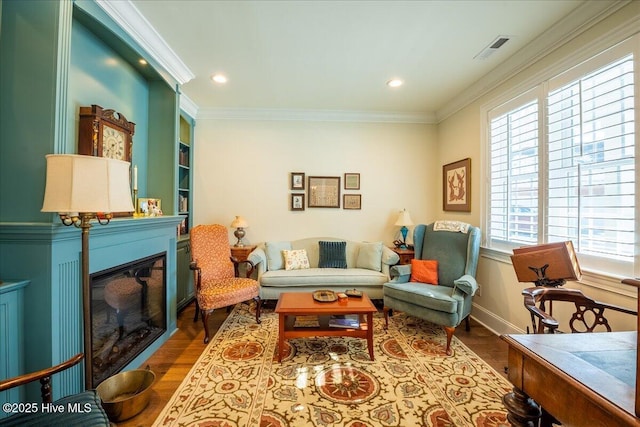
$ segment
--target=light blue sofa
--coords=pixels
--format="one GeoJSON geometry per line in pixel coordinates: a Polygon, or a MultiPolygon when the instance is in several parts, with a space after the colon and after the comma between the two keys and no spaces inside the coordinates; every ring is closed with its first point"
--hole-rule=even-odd
{"type": "Polygon", "coordinates": [[[399,260],[399,256],[380,242],[358,242],[328,237],[318,237],[282,242],[266,242],[259,245],[247,258],[254,263],[260,288],[260,298],[265,299],[278,299],[281,292],[310,292],[322,289],[329,289],[337,292],[355,288],[365,293],[372,299],[382,299],[383,295],[382,288],[384,283],[390,281],[390,267],[396,264],[399,260]],[[347,268],[318,268],[320,255],[319,246],[319,241],[346,241],[346,247],[345,252],[347,268]],[[310,269],[285,270],[282,254],[283,249],[289,250],[306,249],[310,269]]]}

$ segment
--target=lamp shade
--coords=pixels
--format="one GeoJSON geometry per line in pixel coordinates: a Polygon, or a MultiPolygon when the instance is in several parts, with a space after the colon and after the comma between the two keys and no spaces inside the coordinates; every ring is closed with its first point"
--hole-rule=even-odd
{"type": "Polygon", "coordinates": [[[235,216],[235,218],[231,224],[231,227],[234,228],[246,228],[249,226],[247,222],[243,217],[239,216],[235,216]]]}
{"type": "Polygon", "coordinates": [[[397,220],[395,224],[395,226],[409,226],[413,225],[409,212],[404,209],[400,212],[400,213],[397,220]]]}
{"type": "Polygon", "coordinates": [[[42,212],[76,213],[95,213],[130,212],[134,210],[129,182],[129,162],[100,157],[66,154],[51,154],[46,156],[47,166],[45,191],[42,212]]]}

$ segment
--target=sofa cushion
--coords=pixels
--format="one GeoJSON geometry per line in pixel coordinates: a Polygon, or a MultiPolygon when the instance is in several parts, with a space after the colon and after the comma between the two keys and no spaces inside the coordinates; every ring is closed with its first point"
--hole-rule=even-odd
{"type": "Polygon", "coordinates": [[[266,287],[307,287],[312,286],[318,289],[327,288],[344,290],[358,286],[375,286],[380,287],[389,280],[386,274],[367,269],[353,268],[343,269],[309,268],[311,269],[284,271],[286,270],[270,271],[266,272],[261,276],[260,285],[266,287]]]}
{"type": "Polygon", "coordinates": [[[437,285],[438,283],[438,260],[423,260],[411,259],[411,274],[410,281],[437,285]]]}
{"type": "Polygon", "coordinates": [[[384,284],[384,292],[385,298],[389,297],[394,299],[425,308],[450,313],[456,313],[459,305],[463,300],[461,296],[456,293],[452,294],[452,288],[444,286],[426,286],[422,283],[410,282],[401,283],[389,282],[384,284]]]}
{"type": "Polygon", "coordinates": [[[381,271],[381,262],[382,258],[383,246],[382,242],[376,242],[372,243],[364,243],[360,244],[359,252],[356,263],[356,268],[363,268],[372,270],[377,271],[381,271]]]}
{"type": "Polygon", "coordinates": [[[265,252],[267,259],[267,270],[280,270],[284,268],[284,260],[282,252],[284,250],[291,250],[292,248],[290,242],[281,241],[279,242],[265,242],[265,252]]]}
{"type": "Polygon", "coordinates": [[[303,250],[283,250],[282,252],[284,257],[285,265],[285,270],[309,269],[309,261],[307,255],[306,250],[302,249],[303,250]]]}
{"type": "Polygon", "coordinates": [[[338,268],[345,269],[347,268],[346,253],[346,241],[319,241],[319,257],[318,268],[338,268]]]}

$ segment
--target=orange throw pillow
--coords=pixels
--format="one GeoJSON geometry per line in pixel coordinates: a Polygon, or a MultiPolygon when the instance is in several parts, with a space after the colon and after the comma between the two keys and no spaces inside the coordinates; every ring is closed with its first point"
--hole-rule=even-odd
{"type": "Polygon", "coordinates": [[[410,281],[438,285],[438,260],[423,260],[411,259],[411,274],[410,281]]]}

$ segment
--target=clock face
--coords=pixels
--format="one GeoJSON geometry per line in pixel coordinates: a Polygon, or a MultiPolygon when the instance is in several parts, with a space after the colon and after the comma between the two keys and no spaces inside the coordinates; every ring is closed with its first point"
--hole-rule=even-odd
{"type": "Polygon", "coordinates": [[[125,160],[125,136],[124,132],[118,130],[105,125],[103,126],[102,141],[103,157],[111,158],[121,160],[125,160]]]}

